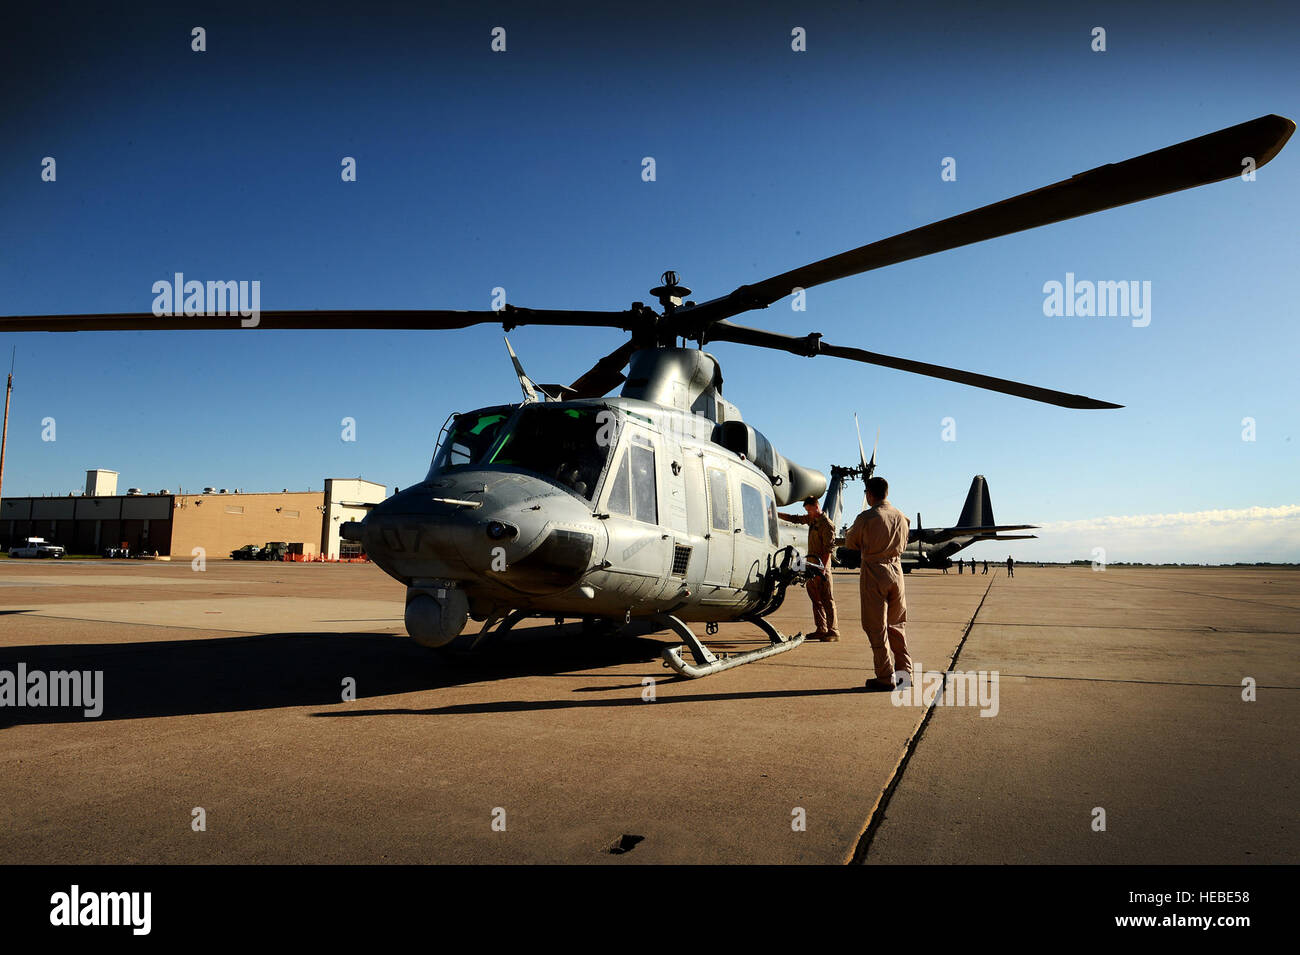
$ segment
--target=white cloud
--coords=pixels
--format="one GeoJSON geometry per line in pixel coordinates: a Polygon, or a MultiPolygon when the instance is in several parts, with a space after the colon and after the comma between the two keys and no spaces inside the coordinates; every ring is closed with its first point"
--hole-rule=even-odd
{"type": "MultiPolygon", "coordinates": [[[[1273,506],[1158,514],[1112,516],[1044,524],[1038,532],[1040,540],[1016,543],[1016,555],[1023,560],[1065,561],[1094,558],[1094,548],[1103,548],[1106,562],[1185,562],[1189,563],[1300,562],[1300,505],[1273,506]]],[[[998,544],[978,546],[983,557],[985,548],[1006,547],[998,544]]]]}
{"type": "Polygon", "coordinates": [[[1216,526],[1239,525],[1245,522],[1260,523],[1292,522],[1300,520],[1300,505],[1284,505],[1275,507],[1254,507],[1241,509],[1213,510],[1160,514],[1113,516],[1066,522],[1054,522],[1043,525],[1043,529],[1055,532],[1088,531],[1096,529],[1153,528],[1189,526],[1216,526]]]}

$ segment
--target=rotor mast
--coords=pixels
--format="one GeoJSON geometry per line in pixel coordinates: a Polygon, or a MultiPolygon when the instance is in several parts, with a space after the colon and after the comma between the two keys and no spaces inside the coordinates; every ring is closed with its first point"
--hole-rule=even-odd
{"type": "Polygon", "coordinates": [[[661,285],[651,289],[649,293],[655,297],[663,309],[663,314],[654,321],[655,330],[653,338],[655,347],[673,347],[679,333],[675,330],[669,330],[665,336],[664,329],[671,329],[672,323],[668,321],[679,307],[694,307],[696,303],[686,300],[693,290],[680,284],[679,274],[673,270],[668,270],[661,274],[661,285]]]}

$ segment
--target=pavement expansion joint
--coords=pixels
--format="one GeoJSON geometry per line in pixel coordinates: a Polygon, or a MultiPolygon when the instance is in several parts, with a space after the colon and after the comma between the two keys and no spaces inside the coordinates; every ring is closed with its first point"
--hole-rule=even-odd
{"type": "MultiPolygon", "coordinates": [[[[936,701],[942,698],[942,689],[932,700],[914,732],[908,740],[901,756],[876,802],[851,856],[847,861],[852,864],[864,864],[877,830],[884,820],[888,803],[901,781],[904,772],[923,735],[924,731],[936,708],[936,701]]],[[[947,672],[952,670],[971,632],[997,577],[993,575],[979,603],[967,624],[960,640],[954,650],[945,669],[945,687],[947,680],[947,672]]]]}
{"type": "Polygon", "coordinates": [[[1153,590],[1163,593],[1175,593],[1208,599],[1233,602],[1237,602],[1276,609],[1293,611],[1297,608],[1290,605],[1278,604],[1263,600],[1259,600],[1248,597],[1237,597],[1220,594],[1206,594],[1194,591],[1172,589],[1152,584],[1145,584],[1132,581],[1115,581],[1112,576],[1111,581],[1120,586],[1148,590],[1153,590]]]}
{"type": "MultiPolygon", "coordinates": [[[[1042,674],[1023,674],[1001,671],[1002,678],[1013,677],[1032,680],[1053,680],[1103,683],[1190,687],[1241,689],[1241,683],[1217,683],[1149,680],[1097,677],[1065,676],[1042,674]]],[[[1300,689],[1300,686],[1258,684],[1257,689],[1270,689],[1291,690],[1300,689]]]]}

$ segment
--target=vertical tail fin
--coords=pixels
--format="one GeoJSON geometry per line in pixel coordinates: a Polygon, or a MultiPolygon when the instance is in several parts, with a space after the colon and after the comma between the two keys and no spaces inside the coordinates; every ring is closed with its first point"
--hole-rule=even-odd
{"type": "Polygon", "coordinates": [[[978,475],[973,478],[964,507],[958,520],[957,526],[964,527],[973,527],[994,526],[996,523],[994,519],[989,491],[984,476],[978,475]]]}

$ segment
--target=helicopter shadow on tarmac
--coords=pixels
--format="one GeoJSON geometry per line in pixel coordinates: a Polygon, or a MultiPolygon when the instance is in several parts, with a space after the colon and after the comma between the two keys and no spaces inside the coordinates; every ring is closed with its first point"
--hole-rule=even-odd
{"type": "MultiPolygon", "coordinates": [[[[641,695],[642,685],[631,687],[609,687],[608,691],[621,691],[619,696],[599,699],[525,700],[459,704],[421,709],[395,708],[368,710],[352,710],[312,714],[316,716],[335,718],[394,716],[446,716],[530,712],[609,707],[643,707],[647,704],[641,695]]],[[[656,698],[655,706],[675,703],[737,702],[743,700],[805,698],[824,696],[852,695],[856,696],[864,694],[860,684],[845,687],[814,689],[796,689],[694,694],[670,697],[660,696],[656,698]]]]}
{"type": "MultiPolygon", "coordinates": [[[[571,625],[536,627],[514,633],[470,656],[440,656],[405,637],[381,633],[277,633],[148,642],[0,646],[0,669],[17,675],[20,663],[27,672],[102,671],[102,714],[95,718],[84,716],[84,707],[0,706],[0,730],[19,725],[86,722],[206,714],[301,706],[339,705],[345,678],[353,678],[357,700],[526,676],[553,676],[592,668],[656,661],[665,644],[633,636],[583,636],[571,625]]],[[[619,680],[638,679],[644,674],[618,673],[619,680]]]]}

